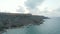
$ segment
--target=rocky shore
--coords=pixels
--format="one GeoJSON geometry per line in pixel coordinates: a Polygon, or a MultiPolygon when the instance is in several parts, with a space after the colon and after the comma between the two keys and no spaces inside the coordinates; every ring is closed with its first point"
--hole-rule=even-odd
{"type": "Polygon", "coordinates": [[[48,17],[41,16],[29,14],[24,14],[12,13],[0,13],[0,32],[1,34],[4,30],[5,32],[5,29],[8,29],[20,27],[30,25],[28,24],[38,25],[42,24],[44,21],[44,19],[48,19],[48,17]]]}

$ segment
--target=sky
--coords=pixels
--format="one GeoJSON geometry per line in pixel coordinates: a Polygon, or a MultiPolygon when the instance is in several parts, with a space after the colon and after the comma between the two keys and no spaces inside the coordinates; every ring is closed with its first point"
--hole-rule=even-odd
{"type": "Polygon", "coordinates": [[[60,0],[0,0],[0,12],[4,12],[15,13],[31,13],[35,15],[41,15],[51,17],[60,17],[59,13],[60,15],[60,0]]]}

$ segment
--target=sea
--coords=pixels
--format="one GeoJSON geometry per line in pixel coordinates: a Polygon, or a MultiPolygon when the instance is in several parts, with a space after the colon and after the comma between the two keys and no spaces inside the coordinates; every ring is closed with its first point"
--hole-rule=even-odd
{"type": "Polygon", "coordinates": [[[26,26],[21,28],[12,29],[8,29],[7,32],[2,33],[5,34],[60,34],[60,17],[52,17],[54,18],[46,19],[45,18],[45,22],[43,24],[39,25],[26,26]]]}

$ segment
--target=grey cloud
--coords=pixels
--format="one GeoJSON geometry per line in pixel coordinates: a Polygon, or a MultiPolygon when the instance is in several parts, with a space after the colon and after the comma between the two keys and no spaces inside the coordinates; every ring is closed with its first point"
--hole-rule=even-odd
{"type": "Polygon", "coordinates": [[[25,11],[23,7],[19,7],[21,8],[15,10],[18,12],[24,13],[25,11]]]}
{"type": "Polygon", "coordinates": [[[25,6],[29,9],[30,13],[34,14],[38,14],[39,10],[38,10],[37,6],[41,5],[44,0],[28,0],[25,2],[25,6]]]}
{"type": "Polygon", "coordinates": [[[41,11],[39,12],[45,13],[49,13],[49,11],[47,10],[43,11],[41,11]]]}
{"type": "Polygon", "coordinates": [[[25,6],[26,6],[31,9],[34,9],[35,8],[43,2],[45,0],[28,0],[25,2],[25,6]]]}
{"type": "Polygon", "coordinates": [[[59,7],[56,11],[60,12],[60,8],[59,7]]]}
{"type": "Polygon", "coordinates": [[[58,9],[54,9],[48,16],[55,17],[60,17],[60,8],[56,8],[58,9]]]}
{"type": "Polygon", "coordinates": [[[57,8],[52,11],[56,12],[60,12],[60,8],[57,8]]]}

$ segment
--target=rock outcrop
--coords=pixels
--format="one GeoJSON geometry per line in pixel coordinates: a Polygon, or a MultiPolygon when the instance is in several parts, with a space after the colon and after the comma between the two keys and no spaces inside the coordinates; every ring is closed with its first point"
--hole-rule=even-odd
{"type": "Polygon", "coordinates": [[[9,29],[18,27],[25,26],[30,25],[28,24],[38,25],[42,24],[44,22],[43,18],[44,20],[46,18],[47,20],[47,17],[35,15],[29,14],[24,14],[12,13],[0,13],[0,32],[4,31],[5,29],[9,29]]]}

